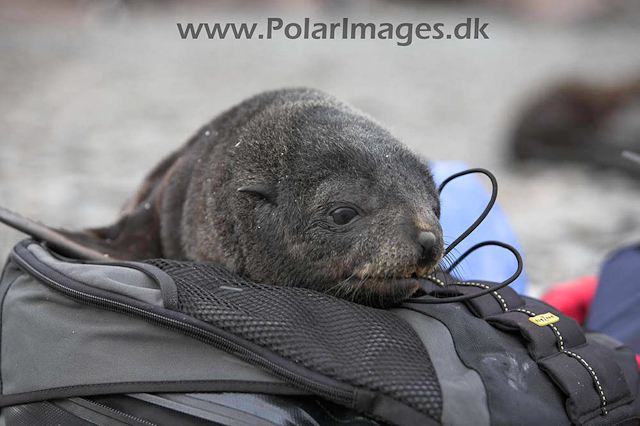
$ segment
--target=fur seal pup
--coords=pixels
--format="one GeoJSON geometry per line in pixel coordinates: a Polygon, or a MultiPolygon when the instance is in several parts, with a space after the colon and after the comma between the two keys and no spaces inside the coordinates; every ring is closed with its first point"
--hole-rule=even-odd
{"type": "Polygon", "coordinates": [[[613,82],[608,84],[597,84],[578,80],[565,82],[554,86],[526,106],[511,135],[511,158],[517,161],[539,160],[558,163],[567,161],[590,164],[599,168],[615,169],[629,173],[631,176],[640,177],[640,170],[633,163],[622,157],[624,151],[640,152],[640,75],[633,80],[613,82]]]}
{"type": "Polygon", "coordinates": [[[392,305],[408,297],[418,289],[417,277],[423,276],[438,264],[444,252],[438,191],[426,162],[413,153],[372,119],[348,105],[320,91],[308,89],[284,89],[259,94],[223,113],[202,128],[181,148],[167,157],[149,174],[116,223],[111,226],[77,232],[57,231],[81,245],[119,259],[136,260],[158,257],[196,261],[216,261],[238,274],[261,283],[311,288],[364,304],[381,307],[392,305]]]}

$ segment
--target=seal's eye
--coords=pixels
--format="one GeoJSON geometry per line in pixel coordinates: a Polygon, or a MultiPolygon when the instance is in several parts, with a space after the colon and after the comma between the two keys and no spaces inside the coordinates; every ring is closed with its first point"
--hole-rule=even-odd
{"type": "Polygon", "coordinates": [[[338,207],[331,212],[330,215],[336,225],[344,225],[349,223],[360,214],[354,209],[350,207],[338,207]]]}

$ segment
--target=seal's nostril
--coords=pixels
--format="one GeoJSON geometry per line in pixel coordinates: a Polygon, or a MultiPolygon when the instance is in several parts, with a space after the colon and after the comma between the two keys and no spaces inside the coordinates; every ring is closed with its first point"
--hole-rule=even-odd
{"type": "Polygon", "coordinates": [[[433,232],[425,231],[421,231],[418,236],[418,241],[420,245],[421,245],[423,249],[422,256],[425,257],[429,252],[436,244],[436,237],[433,232]]]}

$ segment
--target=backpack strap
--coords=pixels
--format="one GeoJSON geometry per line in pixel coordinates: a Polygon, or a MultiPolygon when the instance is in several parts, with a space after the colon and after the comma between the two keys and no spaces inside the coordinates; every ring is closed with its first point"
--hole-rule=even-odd
{"type": "Polygon", "coordinates": [[[526,342],[531,356],[535,361],[556,354],[560,351],[577,347],[586,343],[585,337],[580,327],[575,320],[565,316],[553,309],[537,312],[533,312],[530,307],[524,306],[505,313],[484,318],[492,325],[503,330],[520,332],[526,342]]]}

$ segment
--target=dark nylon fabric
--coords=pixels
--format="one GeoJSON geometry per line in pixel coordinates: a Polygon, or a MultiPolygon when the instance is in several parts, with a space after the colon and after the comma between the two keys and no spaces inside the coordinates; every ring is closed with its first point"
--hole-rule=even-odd
{"type": "Polygon", "coordinates": [[[193,425],[183,420],[170,422],[164,415],[167,409],[197,418],[216,420],[226,425],[277,426],[289,425],[302,426],[384,426],[373,420],[365,418],[352,410],[323,399],[310,396],[280,396],[264,394],[229,393],[201,393],[179,394],[163,394],[110,395],[91,399],[94,401],[140,418],[144,418],[160,425],[175,426],[193,425]],[[215,413],[213,417],[207,413],[215,413]]]}
{"type": "Polygon", "coordinates": [[[507,288],[498,291],[499,297],[495,294],[482,296],[467,302],[466,306],[441,306],[437,309],[426,310],[420,305],[409,305],[414,309],[439,319],[450,328],[460,355],[464,363],[479,371],[485,382],[493,424],[511,424],[517,418],[520,425],[540,423],[563,425],[605,424],[619,415],[612,416],[611,412],[618,409],[628,414],[638,408],[628,404],[634,401],[637,371],[620,368],[634,362],[611,347],[587,341],[582,330],[577,323],[544,303],[530,298],[520,299],[520,304],[511,307],[506,300],[517,300],[508,295],[514,291],[507,288]],[[539,326],[529,321],[530,317],[551,312],[559,317],[559,321],[550,325],[539,326]],[[497,314],[495,299],[501,303],[503,312],[497,314]],[[551,393],[548,384],[552,380],[556,385],[551,393]],[[522,412],[537,414],[517,417],[522,412]],[[480,317],[488,313],[493,313],[482,321],[480,317]],[[511,339],[518,337],[519,342],[511,339]],[[521,349],[528,349],[528,354],[521,349]]]}
{"type": "Polygon", "coordinates": [[[246,281],[213,264],[171,261],[161,259],[148,262],[162,269],[177,282],[179,311],[237,335],[316,372],[360,388],[379,392],[399,401],[439,422],[442,414],[442,395],[435,371],[428,354],[417,335],[405,321],[390,312],[358,305],[333,297],[305,289],[261,285],[246,281]]]}
{"type": "Polygon", "coordinates": [[[599,331],[616,338],[632,348],[636,353],[640,353],[640,243],[623,248],[612,255],[604,264],[601,271],[597,291],[590,308],[586,324],[588,328],[599,331]]]}
{"type": "Polygon", "coordinates": [[[544,359],[540,363],[550,374],[566,393],[568,397],[567,404],[567,410],[574,423],[581,424],[595,417],[606,414],[617,406],[631,402],[633,399],[621,368],[612,357],[612,353],[597,345],[591,345],[574,348],[564,353],[544,359]]]}
{"type": "Polygon", "coordinates": [[[436,310],[428,305],[404,304],[409,308],[423,313],[439,320],[447,326],[453,337],[458,354],[465,365],[477,371],[484,380],[492,425],[499,426],[538,426],[543,425],[568,426],[572,423],[567,416],[565,409],[565,396],[531,357],[526,344],[519,331],[505,332],[494,327],[485,320],[474,315],[467,306],[457,303],[438,305],[436,310]]]}

